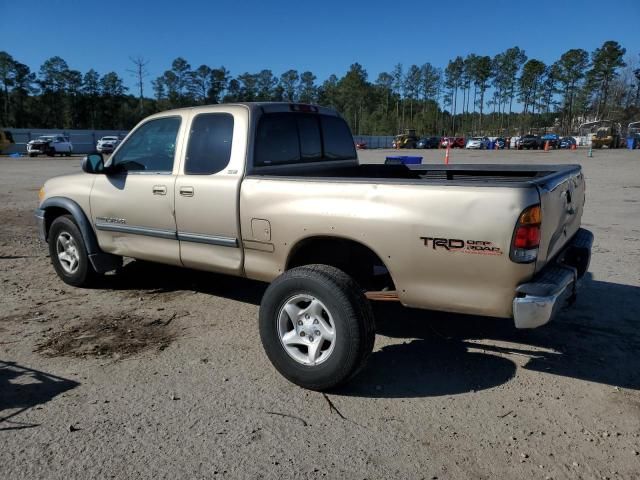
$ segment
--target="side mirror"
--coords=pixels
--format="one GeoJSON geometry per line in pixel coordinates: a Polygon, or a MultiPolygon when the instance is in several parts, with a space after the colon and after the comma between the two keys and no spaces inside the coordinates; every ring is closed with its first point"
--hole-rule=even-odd
{"type": "Polygon", "coordinates": [[[81,168],[85,173],[98,174],[104,173],[104,160],[102,154],[98,153],[93,153],[87,155],[82,161],[81,168]]]}

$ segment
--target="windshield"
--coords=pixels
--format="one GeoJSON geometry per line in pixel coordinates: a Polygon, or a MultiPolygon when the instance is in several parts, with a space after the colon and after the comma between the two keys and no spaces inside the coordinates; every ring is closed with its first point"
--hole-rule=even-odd
{"type": "Polygon", "coordinates": [[[116,137],[110,136],[109,136],[102,137],[101,141],[114,141],[119,139],[116,137]]]}
{"type": "Polygon", "coordinates": [[[50,141],[51,141],[55,138],[52,136],[41,136],[37,138],[37,140],[50,141]]]}

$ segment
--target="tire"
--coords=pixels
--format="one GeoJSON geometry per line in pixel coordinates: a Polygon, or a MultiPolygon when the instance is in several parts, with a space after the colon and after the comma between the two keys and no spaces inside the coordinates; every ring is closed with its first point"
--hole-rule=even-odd
{"type": "Polygon", "coordinates": [[[92,285],[98,276],[90,262],[82,236],[78,228],[73,219],[70,215],[63,215],[55,219],[50,226],[48,237],[49,251],[52,264],[57,274],[65,283],[77,287],[87,287],[92,285]],[[61,259],[60,254],[65,254],[67,260],[61,259]]]}
{"type": "Polygon", "coordinates": [[[276,279],[267,289],[261,303],[259,315],[259,331],[264,350],[276,370],[293,383],[304,388],[321,391],[335,388],[347,382],[360,371],[372,351],[375,339],[375,329],[372,309],[362,290],[350,276],[335,267],[324,265],[309,265],[291,269],[276,279]],[[283,339],[288,336],[291,343],[286,347],[283,339]],[[294,315],[300,315],[299,320],[292,319],[290,312],[294,315]],[[317,345],[314,351],[307,348],[317,345]],[[314,361],[312,351],[317,352],[314,361]]]}
{"type": "Polygon", "coordinates": [[[29,157],[34,158],[32,157],[37,157],[37,154],[35,153],[29,153],[29,157]]]}
{"type": "Polygon", "coordinates": [[[47,156],[51,157],[55,157],[56,152],[55,149],[48,149],[46,155],[47,153],[47,156]]]}

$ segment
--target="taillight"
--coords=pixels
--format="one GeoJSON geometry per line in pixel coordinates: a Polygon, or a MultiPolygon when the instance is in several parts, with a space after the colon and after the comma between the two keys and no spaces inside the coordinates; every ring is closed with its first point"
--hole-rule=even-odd
{"type": "Polygon", "coordinates": [[[527,249],[531,248],[538,247],[540,238],[540,228],[538,224],[534,226],[521,226],[517,228],[515,235],[514,243],[514,247],[520,249],[527,249]]]}
{"type": "Polygon", "coordinates": [[[517,222],[513,238],[513,243],[510,256],[513,261],[520,263],[529,263],[536,260],[541,236],[541,223],[542,217],[540,205],[534,205],[524,210],[520,215],[517,222]]]}

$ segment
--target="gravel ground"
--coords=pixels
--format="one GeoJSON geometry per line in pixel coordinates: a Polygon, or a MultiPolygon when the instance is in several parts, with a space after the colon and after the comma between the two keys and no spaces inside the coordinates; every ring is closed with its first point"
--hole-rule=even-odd
{"type": "MultiPolygon", "coordinates": [[[[587,178],[587,204],[583,222],[596,236],[591,268],[575,307],[544,328],[517,332],[508,321],[410,310],[395,306],[376,307],[377,335],[375,350],[365,370],[349,386],[327,395],[306,391],[287,382],[273,370],[261,348],[257,331],[258,306],[265,284],[137,262],[128,263],[122,276],[107,278],[99,289],[73,289],[57,279],[43,245],[37,240],[32,215],[40,185],[49,177],[79,170],[80,159],[0,159],[0,479],[131,478],[429,478],[451,479],[486,478],[639,478],[640,469],[640,152],[599,150],[589,159],[585,150],[550,152],[472,152],[453,150],[451,162],[581,163],[587,178]]],[[[362,162],[381,162],[391,151],[361,151],[362,162]]],[[[443,161],[443,151],[415,151],[428,162],[443,161]]]]}

